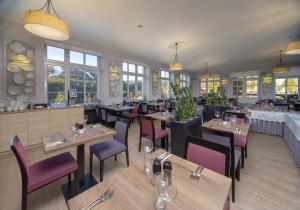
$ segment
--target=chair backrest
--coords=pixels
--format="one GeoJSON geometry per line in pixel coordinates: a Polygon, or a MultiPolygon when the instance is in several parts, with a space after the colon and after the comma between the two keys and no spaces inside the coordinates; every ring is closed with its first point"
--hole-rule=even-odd
{"type": "Polygon", "coordinates": [[[116,121],[115,126],[116,133],[114,137],[114,139],[118,141],[127,146],[128,146],[128,123],[127,123],[123,121],[116,121]]]}
{"type": "Polygon", "coordinates": [[[132,108],[132,113],[138,113],[139,111],[139,106],[140,108],[139,104],[136,104],[135,108],[133,110],[132,108]]]}
{"type": "Polygon", "coordinates": [[[165,103],[161,102],[160,103],[159,108],[161,109],[165,109],[165,103]]]}
{"type": "Polygon", "coordinates": [[[229,176],[230,154],[230,150],[228,147],[221,145],[202,139],[194,137],[188,136],[186,142],[185,159],[209,169],[219,173],[223,175],[229,176]]]}
{"type": "Polygon", "coordinates": [[[172,104],[170,100],[165,100],[165,108],[167,109],[171,109],[172,108],[172,104]]]}
{"type": "Polygon", "coordinates": [[[99,111],[99,107],[97,106],[95,107],[96,115],[97,119],[101,119],[100,112],[99,111]]]}
{"type": "Polygon", "coordinates": [[[24,148],[17,135],[14,135],[10,141],[10,145],[11,149],[16,157],[17,160],[21,171],[22,180],[22,184],[27,187],[28,186],[29,170],[29,162],[27,156],[27,154],[24,148]]]}
{"type": "Polygon", "coordinates": [[[227,147],[230,148],[230,160],[231,174],[234,174],[235,158],[235,151],[234,136],[233,132],[222,131],[213,129],[211,128],[207,128],[202,126],[202,139],[212,142],[216,144],[222,145],[227,147]]]}
{"type": "Polygon", "coordinates": [[[223,119],[226,117],[224,116],[235,117],[236,117],[236,121],[238,124],[245,123],[246,123],[246,118],[247,120],[246,114],[243,112],[235,112],[225,111],[223,115],[223,119]]]}
{"type": "Polygon", "coordinates": [[[100,108],[101,118],[101,120],[105,122],[106,120],[107,122],[107,113],[105,109],[104,108],[100,108]]]}
{"type": "Polygon", "coordinates": [[[153,119],[149,117],[140,115],[139,117],[140,125],[140,134],[143,136],[148,136],[154,138],[155,136],[155,131],[154,126],[153,119]]]}
{"type": "Polygon", "coordinates": [[[148,113],[148,103],[141,103],[141,112],[144,113],[148,113]]]}

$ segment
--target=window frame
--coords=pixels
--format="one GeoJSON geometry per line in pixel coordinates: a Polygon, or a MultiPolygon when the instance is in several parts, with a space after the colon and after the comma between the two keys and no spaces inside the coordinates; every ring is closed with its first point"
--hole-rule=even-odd
{"type": "Polygon", "coordinates": [[[238,98],[249,98],[255,99],[259,98],[260,85],[259,80],[259,76],[253,75],[249,76],[245,76],[237,77],[231,79],[231,96],[233,97],[237,97],[233,95],[233,87],[234,89],[233,83],[236,82],[241,81],[242,83],[242,95],[238,96],[238,98]],[[256,80],[257,90],[257,94],[252,96],[247,95],[247,81],[253,81],[256,80]]]}
{"type": "Polygon", "coordinates": [[[162,81],[168,81],[168,92],[165,98],[169,98],[171,97],[171,72],[166,70],[167,69],[160,69],[159,73],[160,83],[160,97],[163,98],[164,98],[162,95],[162,91],[161,89],[162,85],[162,81]],[[163,72],[168,73],[168,77],[164,76],[164,77],[160,74],[163,72]]]}
{"type": "Polygon", "coordinates": [[[299,99],[299,91],[300,77],[298,76],[278,76],[274,78],[274,91],[275,97],[276,99],[277,95],[283,95],[281,94],[277,94],[276,89],[277,89],[276,80],[279,79],[285,79],[285,87],[284,100],[288,100],[288,96],[294,94],[288,94],[288,89],[287,87],[289,86],[287,80],[293,78],[291,79],[296,79],[298,80],[297,84],[297,88],[298,90],[296,94],[299,99]]]}
{"type": "Polygon", "coordinates": [[[200,77],[200,91],[201,95],[204,93],[209,93],[208,90],[208,83],[212,83],[213,85],[213,89],[214,91],[212,92],[216,93],[215,91],[215,87],[216,83],[219,83],[218,87],[222,86],[221,85],[221,80],[219,76],[215,75],[211,80],[209,79],[201,79],[200,77]],[[203,85],[205,82],[205,91],[203,92],[201,87],[203,82],[203,85]]]}
{"type": "Polygon", "coordinates": [[[180,73],[179,76],[179,83],[180,87],[189,87],[191,84],[191,78],[189,74],[185,73],[180,73]]]}
{"type": "MultiPolygon", "coordinates": [[[[76,69],[80,69],[86,71],[95,71],[95,72],[97,76],[97,86],[96,99],[100,99],[101,95],[100,94],[100,81],[101,71],[100,73],[101,65],[101,59],[100,55],[96,55],[84,50],[85,49],[76,49],[66,48],[66,47],[53,44],[49,44],[45,43],[44,48],[44,62],[45,76],[44,81],[45,99],[46,99],[48,104],[49,104],[48,97],[48,86],[47,84],[48,82],[47,65],[53,65],[62,66],[64,70],[65,78],[64,103],[66,104],[68,103],[67,98],[68,100],[68,91],[70,88],[70,74],[72,70],[76,69]],[[47,59],[47,46],[49,46],[63,49],[64,51],[64,62],[56,60],[47,59]],[[80,64],[72,63],[70,61],[70,51],[73,51],[83,53],[83,60],[84,64],[80,64]],[[86,54],[96,56],[97,58],[97,67],[88,65],[85,65],[86,61],[85,56],[86,58],[86,54]]],[[[85,87],[84,89],[84,103],[82,104],[87,104],[86,101],[86,96],[85,87]]],[[[85,82],[84,85],[85,86],[85,82]]]]}

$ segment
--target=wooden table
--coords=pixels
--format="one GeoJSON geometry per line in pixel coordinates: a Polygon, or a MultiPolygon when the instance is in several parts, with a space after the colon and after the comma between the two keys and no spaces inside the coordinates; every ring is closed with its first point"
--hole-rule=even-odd
{"type": "MultiPolygon", "coordinates": [[[[54,141],[51,135],[58,132],[47,133],[49,134],[42,136],[42,140],[45,152],[48,153],[56,152],[62,150],[76,146],[77,146],[77,160],[79,168],[79,173],[78,175],[79,179],[80,187],[79,191],[83,191],[96,184],[98,182],[88,174],[86,175],[84,174],[85,166],[85,144],[95,140],[99,140],[99,141],[107,139],[111,139],[115,132],[114,130],[106,127],[102,125],[95,125],[91,128],[85,129],[83,133],[79,134],[77,138],[73,139],[72,140],[73,132],[70,130],[61,131],[61,136],[67,139],[65,142],[59,142],[59,144],[54,145],[52,143],[61,139],[56,139],[54,141]]],[[[65,193],[64,191],[65,197],[71,197],[75,195],[75,192],[65,193]]]]}
{"type": "MultiPolygon", "coordinates": [[[[119,170],[116,174],[68,201],[69,210],[77,210],[89,202],[109,188],[114,191],[113,197],[109,200],[96,206],[94,210],[112,210],[116,209],[121,210],[136,210],[146,209],[150,210],[155,209],[155,188],[151,183],[151,177],[144,176],[143,169],[144,169],[143,160],[139,160],[130,167],[119,170]]],[[[177,197],[171,202],[166,204],[168,209],[177,210],[187,209],[191,210],[195,209],[216,210],[222,210],[226,200],[229,195],[231,187],[231,179],[208,169],[204,169],[202,173],[201,179],[197,181],[190,178],[190,174],[197,168],[197,165],[191,162],[176,156],[173,156],[168,159],[172,162],[173,168],[173,182],[177,187],[177,197]]],[[[162,150],[157,150],[155,153],[156,157],[163,152],[162,150]]]]}

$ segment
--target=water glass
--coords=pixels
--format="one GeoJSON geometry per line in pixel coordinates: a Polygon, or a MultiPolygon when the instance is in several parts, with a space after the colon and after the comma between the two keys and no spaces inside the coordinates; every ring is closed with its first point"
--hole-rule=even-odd
{"type": "Polygon", "coordinates": [[[143,151],[144,149],[144,173],[147,177],[148,176],[152,174],[152,167],[153,159],[153,155],[151,154],[153,149],[153,144],[151,140],[147,139],[144,144],[143,151]]]}

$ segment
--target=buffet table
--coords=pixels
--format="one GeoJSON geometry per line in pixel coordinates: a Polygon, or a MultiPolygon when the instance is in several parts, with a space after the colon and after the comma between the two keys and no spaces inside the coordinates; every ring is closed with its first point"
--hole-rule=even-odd
{"type": "Polygon", "coordinates": [[[258,110],[252,109],[248,111],[251,112],[251,116],[249,118],[250,127],[250,131],[260,133],[271,135],[275,135],[282,136],[287,144],[289,149],[293,155],[296,165],[300,168],[300,114],[295,112],[282,112],[276,111],[258,110]]]}

